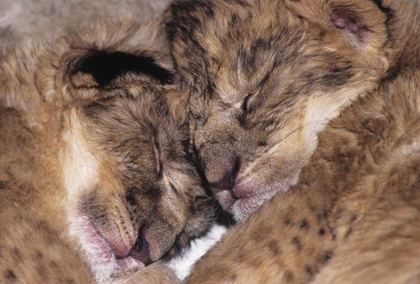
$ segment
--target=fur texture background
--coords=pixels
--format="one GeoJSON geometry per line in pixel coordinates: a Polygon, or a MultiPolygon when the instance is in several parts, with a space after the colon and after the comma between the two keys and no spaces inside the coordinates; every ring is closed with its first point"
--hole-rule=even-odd
{"type": "Polygon", "coordinates": [[[94,25],[102,21],[118,21],[125,20],[135,22],[146,22],[161,15],[163,11],[171,0],[158,0],[154,1],[144,0],[112,0],[96,1],[74,0],[20,0],[16,1],[12,0],[4,0],[0,2],[0,44],[3,50],[5,46],[19,44],[23,41],[39,41],[40,39],[53,38],[84,28],[94,25]]]}

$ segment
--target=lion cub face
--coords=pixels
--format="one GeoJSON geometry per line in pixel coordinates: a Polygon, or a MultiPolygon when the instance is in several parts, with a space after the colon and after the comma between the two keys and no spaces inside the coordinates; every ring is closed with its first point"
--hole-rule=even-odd
{"type": "Polygon", "coordinates": [[[194,165],[187,155],[189,142],[188,128],[185,122],[186,98],[174,87],[168,86],[172,81],[172,74],[157,64],[152,57],[140,54],[133,55],[120,52],[90,51],[87,55],[70,70],[76,90],[86,88],[84,77],[93,76],[98,82],[100,97],[104,89],[110,88],[105,98],[96,99],[79,107],[72,108],[65,117],[65,130],[63,138],[67,144],[63,151],[63,174],[69,198],[70,231],[78,239],[99,280],[119,277],[174,253],[186,245],[190,237],[199,235],[209,226],[207,220],[211,211],[194,165]],[[110,79],[116,83],[108,86],[108,71],[102,74],[109,63],[114,73],[121,67],[126,74],[110,79]],[[144,83],[144,77],[151,77],[150,82],[144,83]]]}
{"type": "Polygon", "coordinates": [[[207,1],[186,1],[174,4],[170,8],[167,29],[172,42],[173,54],[184,84],[191,90],[190,105],[192,140],[207,179],[221,205],[239,220],[245,219],[276,193],[286,191],[297,179],[300,169],[306,162],[317,145],[317,135],[330,119],[338,115],[340,110],[354,99],[373,89],[388,65],[386,15],[375,1],[276,0],[234,1],[211,0],[207,1]]]}
{"type": "Polygon", "coordinates": [[[138,90],[130,94],[106,98],[72,110],[66,118],[68,129],[63,136],[67,144],[63,152],[63,174],[70,201],[69,215],[71,233],[78,238],[82,248],[99,280],[112,273],[109,277],[116,278],[160,259],[168,253],[172,254],[187,244],[189,238],[201,234],[207,227],[210,210],[196,170],[187,155],[188,136],[185,128],[168,115],[170,111],[166,99],[180,99],[180,94],[170,88],[152,88],[148,90],[138,90]]]}
{"type": "Polygon", "coordinates": [[[58,145],[57,158],[62,170],[50,169],[52,175],[59,171],[64,190],[62,206],[67,211],[68,231],[62,233],[64,239],[75,239],[80,247],[76,249],[85,257],[98,283],[129,275],[148,264],[172,255],[187,245],[189,238],[203,234],[210,224],[212,210],[194,165],[187,154],[189,141],[186,106],[188,98],[175,87],[166,43],[163,33],[159,33],[159,24],[142,25],[101,26],[91,31],[62,39],[53,45],[17,51],[1,66],[3,71],[16,70],[16,73],[0,72],[8,84],[2,90],[5,96],[0,102],[19,111],[31,130],[47,134],[58,145]],[[19,81],[14,78],[27,78],[19,81]]]}

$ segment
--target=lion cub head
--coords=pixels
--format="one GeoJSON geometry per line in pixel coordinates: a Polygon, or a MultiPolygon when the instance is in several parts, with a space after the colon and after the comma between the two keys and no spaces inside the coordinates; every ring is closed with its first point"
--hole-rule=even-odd
{"type": "Polygon", "coordinates": [[[78,36],[69,36],[49,46],[38,46],[15,51],[2,62],[3,96],[0,104],[19,110],[31,131],[46,133],[58,146],[57,158],[62,166],[59,174],[62,178],[65,198],[60,206],[66,208],[69,231],[62,233],[66,239],[69,235],[76,238],[97,280],[101,282],[127,275],[150,263],[171,255],[186,245],[190,238],[202,234],[208,228],[212,210],[195,168],[187,154],[189,142],[186,107],[187,97],[172,84],[174,80],[165,39],[156,22],[146,25],[101,26],[78,36]]]}
{"type": "Polygon", "coordinates": [[[392,56],[388,48],[387,9],[379,1],[367,0],[297,0],[237,0],[231,1],[212,0],[208,1],[183,1],[173,4],[167,14],[167,30],[172,42],[173,55],[182,78],[182,85],[191,89],[190,106],[192,141],[206,177],[221,205],[239,220],[245,219],[276,193],[286,191],[297,179],[301,168],[308,160],[317,145],[317,135],[331,119],[339,114],[340,110],[356,98],[375,88],[379,80],[385,73],[392,56]]]}

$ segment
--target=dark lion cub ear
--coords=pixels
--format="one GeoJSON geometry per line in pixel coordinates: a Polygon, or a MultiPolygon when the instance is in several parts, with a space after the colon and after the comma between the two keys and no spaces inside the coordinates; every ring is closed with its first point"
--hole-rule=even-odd
{"type": "Polygon", "coordinates": [[[72,86],[76,89],[79,94],[77,100],[91,100],[96,98],[97,93],[102,97],[110,96],[109,92],[120,89],[128,89],[132,86],[147,85],[165,85],[173,83],[173,73],[160,65],[150,56],[138,54],[132,54],[118,51],[114,52],[110,52],[97,50],[90,50],[84,56],[71,60],[68,66],[68,75],[72,86]]]}

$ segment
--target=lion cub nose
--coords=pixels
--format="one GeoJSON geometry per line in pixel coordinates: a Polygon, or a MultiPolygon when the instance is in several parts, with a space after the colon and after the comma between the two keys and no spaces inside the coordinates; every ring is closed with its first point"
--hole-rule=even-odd
{"type": "Polygon", "coordinates": [[[241,166],[241,162],[239,157],[236,157],[231,167],[224,175],[219,181],[210,184],[213,188],[217,189],[216,192],[224,190],[231,190],[235,187],[237,175],[238,175],[241,166]]]}
{"type": "Polygon", "coordinates": [[[134,246],[130,249],[129,256],[142,262],[145,266],[151,263],[150,255],[149,251],[149,247],[148,243],[146,239],[140,235],[139,235],[134,246]]]}

